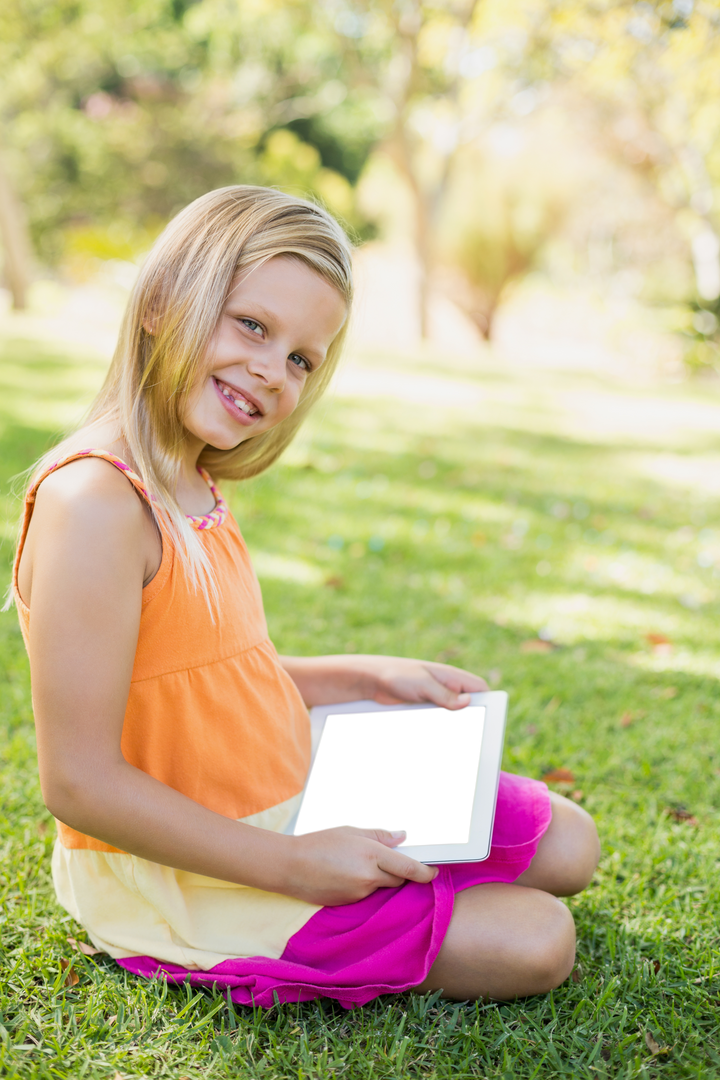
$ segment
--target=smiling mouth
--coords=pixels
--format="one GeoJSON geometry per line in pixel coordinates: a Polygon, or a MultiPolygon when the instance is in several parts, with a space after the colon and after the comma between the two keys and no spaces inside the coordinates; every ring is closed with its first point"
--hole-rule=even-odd
{"type": "Polygon", "coordinates": [[[238,390],[225,383],[216,377],[213,377],[216,384],[221,393],[239,409],[249,416],[253,416],[259,414],[260,410],[243,396],[238,390]]]}

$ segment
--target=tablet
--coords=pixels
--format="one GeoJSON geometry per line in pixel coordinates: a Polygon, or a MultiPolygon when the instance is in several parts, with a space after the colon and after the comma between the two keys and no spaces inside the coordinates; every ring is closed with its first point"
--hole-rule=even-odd
{"type": "Polygon", "coordinates": [[[470,705],[461,710],[447,710],[431,705],[383,706],[369,700],[312,708],[313,760],[298,814],[287,830],[296,836],[344,825],[407,831],[406,841],[398,848],[419,861],[430,863],[483,861],[490,851],[505,726],[507,694],[503,692],[472,693],[470,705]]]}

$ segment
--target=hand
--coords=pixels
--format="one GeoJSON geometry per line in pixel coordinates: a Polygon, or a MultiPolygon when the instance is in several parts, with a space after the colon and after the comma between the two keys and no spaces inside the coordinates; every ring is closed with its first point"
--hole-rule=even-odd
{"type": "Polygon", "coordinates": [[[371,697],[380,704],[420,703],[429,702],[448,709],[456,710],[466,707],[470,702],[470,693],[488,691],[487,683],[480,677],[458,668],[440,663],[402,658],[377,656],[362,658],[369,662],[376,681],[376,688],[371,697]]]}
{"type": "Polygon", "coordinates": [[[291,838],[292,848],[287,877],[280,891],[310,903],[325,906],[337,906],[361,900],[381,887],[398,887],[406,880],[426,883],[432,881],[438,873],[437,868],[425,865],[393,849],[405,840],[405,833],[393,833],[383,830],[365,830],[349,827],[340,827],[291,838]]]}
{"type": "Polygon", "coordinates": [[[483,679],[469,672],[444,664],[413,659],[373,655],[343,655],[311,657],[280,657],[281,662],[299,689],[307,706],[337,703],[371,698],[381,704],[430,703],[450,709],[461,709],[470,703],[469,693],[486,691],[488,687],[483,679]]]}

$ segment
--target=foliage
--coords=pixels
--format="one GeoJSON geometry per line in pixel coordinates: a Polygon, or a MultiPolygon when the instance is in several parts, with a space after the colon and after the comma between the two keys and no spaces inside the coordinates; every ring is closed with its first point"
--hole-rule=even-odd
{"type": "MultiPolygon", "coordinates": [[[[62,262],[80,277],[93,274],[102,258],[135,259],[174,211],[208,188],[239,181],[273,184],[321,199],[363,238],[378,226],[357,192],[367,160],[381,154],[391,161],[412,211],[410,225],[418,257],[423,311],[438,268],[452,264],[454,288],[488,334],[505,286],[564,244],[572,248],[572,269],[596,274],[594,252],[607,251],[605,277],[626,271],[644,279],[643,296],[653,302],[712,308],[720,292],[720,224],[717,213],[720,178],[720,13],[713,3],[613,0],[457,0],[443,5],[431,0],[288,0],[7,0],[0,10],[0,129],[7,172],[26,203],[36,245],[44,262],[62,262]],[[525,158],[516,158],[509,195],[490,222],[477,192],[466,201],[465,244],[445,231],[470,159],[491,188],[509,176],[488,147],[493,137],[538,131],[551,113],[567,120],[565,139],[553,150],[534,144],[535,163],[545,170],[544,189],[534,195],[525,158]],[[586,181],[569,190],[564,173],[576,145],[585,144],[588,160],[586,181]],[[534,214],[536,228],[517,227],[517,215],[534,214]]],[[[716,338],[688,341],[694,364],[714,363],[716,338]]]]}
{"type": "MultiPolygon", "coordinates": [[[[221,996],[135,980],[103,956],[85,957],[67,940],[84,936],[55,905],[48,876],[53,828],[43,807],[36,775],[28,668],[14,612],[0,617],[3,866],[1,876],[3,951],[0,981],[0,1076],[30,1080],[156,1076],[301,1080],[347,1077],[508,1078],[705,1078],[720,1075],[717,944],[719,771],[717,682],[720,644],[716,586],[720,547],[712,502],[694,486],[700,468],[713,472],[717,448],[718,395],[679,387],[634,391],[569,375],[561,384],[549,371],[514,373],[490,366],[470,375],[446,356],[369,356],[379,390],[386,370],[413,380],[413,405],[374,395],[371,401],[337,400],[323,409],[280,467],[228,493],[261,573],[271,632],[287,652],[384,651],[442,659],[484,672],[512,695],[505,766],[537,777],[558,766],[573,771],[577,796],[597,818],[603,844],[603,859],[592,888],[570,903],[580,931],[576,976],[552,995],[504,1005],[443,1003],[436,996],[385,998],[350,1014],[326,1002],[267,1011],[235,1009],[221,996]],[[459,407],[446,410],[435,401],[440,365],[459,407]],[[631,417],[633,430],[614,439],[600,421],[620,415],[631,417]],[[427,405],[416,399],[427,381],[427,405]],[[523,652],[525,641],[547,647],[523,652]]],[[[103,365],[71,359],[45,347],[16,340],[4,343],[0,365],[0,467],[3,484],[41,452],[102,379],[103,365]]],[[[9,527],[2,560],[8,569],[13,528],[9,527]]],[[[19,504],[7,498],[4,519],[13,520],[19,504]]]]}
{"type": "MultiPolygon", "coordinates": [[[[318,108],[332,99],[327,90],[337,65],[322,37],[308,28],[308,6],[304,3],[183,4],[168,0],[129,0],[99,5],[92,0],[38,0],[32,5],[12,0],[0,12],[0,61],[4,74],[0,95],[0,111],[9,146],[9,162],[28,209],[33,233],[43,258],[57,260],[65,251],[94,253],[101,233],[100,248],[133,253],[174,211],[210,188],[237,182],[279,184],[304,195],[317,195],[352,225],[360,225],[350,186],[341,173],[325,168],[317,151],[296,137],[280,153],[272,135],[315,90],[319,95],[318,108]],[[88,249],[82,248],[89,229],[93,235],[88,249]]],[[[324,138],[329,145],[342,140],[342,125],[337,122],[324,138]]],[[[343,148],[331,155],[334,164],[343,167],[343,148]]]]}
{"type": "MultiPolygon", "coordinates": [[[[689,306],[686,315],[691,319],[698,308],[712,312],[720,299],[720,143],[717,136],[720,129],[720,11],[716,5],[682,0],[619,4],[603,1],[590,8],[584,5],[557,3],[551,6],[551,24],[547,32],[556,76],[593,104],[596,127],[602,132],[607,152],[633,171],[643,185],[646,201],[656,200],[670,212],[694,273],[694,281],[689,291],[661,285],[656,298],[665,304],[685,300],[689,306]]],[[[688,359],[691,366],[716,366],[718,338],[697,328],[689,343],[688,359]]]]}
{"type": "Polygon", "coordinates": [[[492,159],[484,145],[480,152],[470,150],[459,156],[439,221],[435,243],[436,258],[443,266],[446,290],[471,318],[486,339],[491,338],[494,315],[509,285],[523,277],[536,265],[549,239],[557,233],[564,211],[557,178],[544,175],[542,166],[533,162],[533,150],[524,154],[521,160],[513,159],[511,169],[502,160],[492,159]]]}

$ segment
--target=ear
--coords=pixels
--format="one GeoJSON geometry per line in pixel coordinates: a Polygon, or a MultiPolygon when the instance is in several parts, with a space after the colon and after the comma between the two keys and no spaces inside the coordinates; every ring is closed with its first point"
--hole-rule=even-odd
{"type": "Polygon", "coordinates": [[[146,318],[142,324],[144,329],[148,335],[153,336],[155,335],[157,322],[155,318],[146,318]]]}

